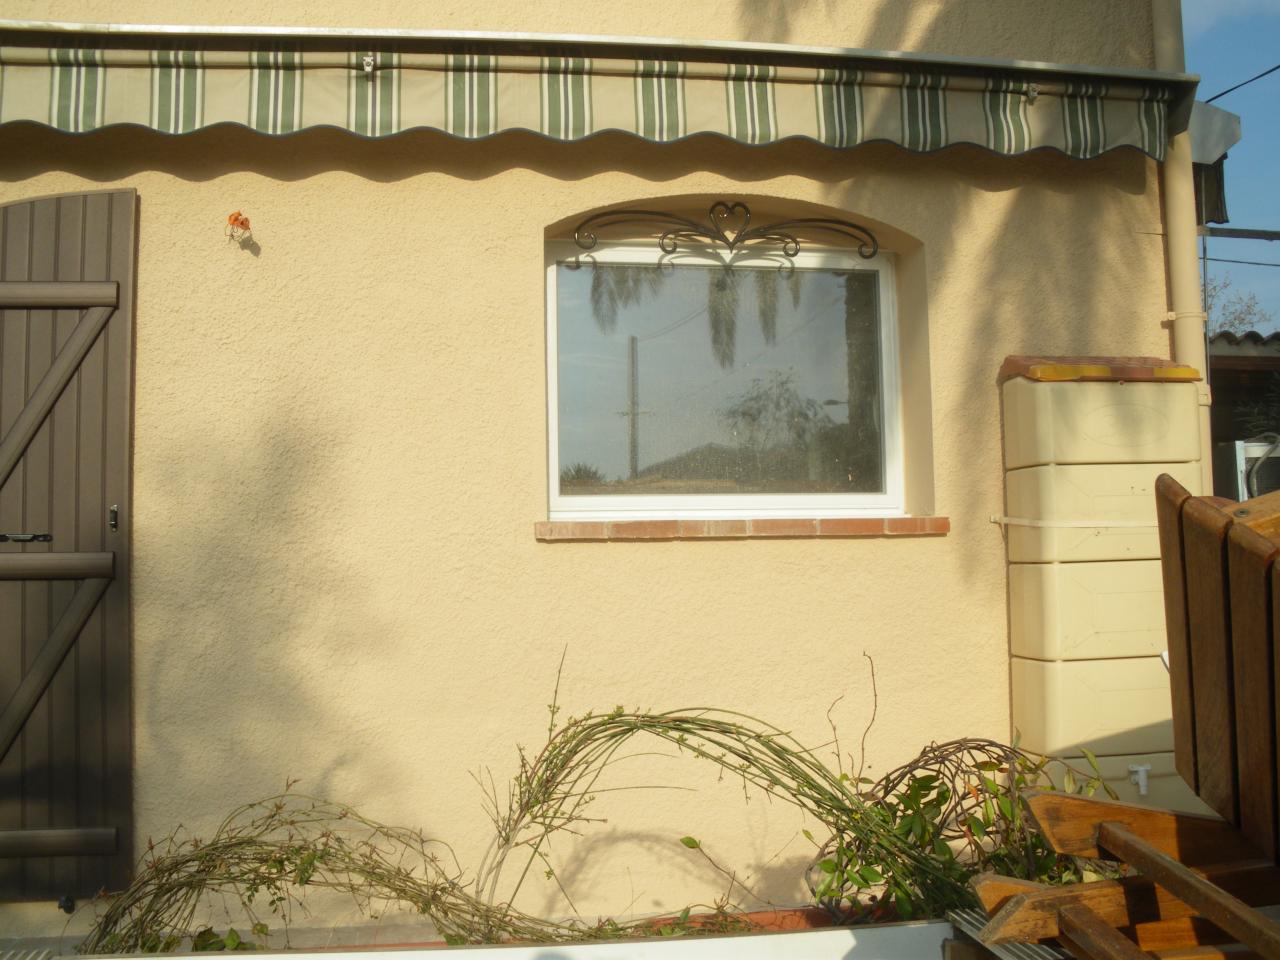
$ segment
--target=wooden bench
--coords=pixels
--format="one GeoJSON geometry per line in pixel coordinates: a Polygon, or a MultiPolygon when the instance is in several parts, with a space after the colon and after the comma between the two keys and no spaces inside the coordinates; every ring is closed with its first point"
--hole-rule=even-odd
{"type": "Polygon", "coordinates": [[[1280,576],[1280,492],[1238,503],[1209,497],[1193,497],[1167,474],[1156,482],[1177,770],[1221,820],[1044,791],[1025,796],[1035,823],[1052,848],[1063,854],[1123,861],[1132,873],[1122,879],[1054,887],[988,874],[972,884],[990,918],[978,938],[987,945],[1054,940],[1079,958],[1266,958],[1280,960],[1280,924],[1253,908],[1280,903],[1277,749],[1280,736],[1277,696],[1280,576]]]}

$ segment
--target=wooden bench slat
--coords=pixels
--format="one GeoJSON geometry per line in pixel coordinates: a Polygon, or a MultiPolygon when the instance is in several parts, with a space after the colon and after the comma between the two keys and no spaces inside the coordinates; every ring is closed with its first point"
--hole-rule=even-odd
{"type": "Polygon", "coordinates": [[[1150,960],[1150,956],[1133,942],[1105,923],[1085,907],[1075,905],[1062,908],[1059,912],[1059,922],[1062,929],[1061,936],[1068,941],[1068,948],[1079,957],[1091,960],[1150,960]]]}
{"type": "Polygon", "coordinates": [[[1246,526],[1263,536],[1275,540],[1280,539],[1280,491],[1274,491],[1255,498],[1234,504],[1231,512],[1236,523],[1246,526]]]}
{"type": "Polygon", "coordinates": [[[1193,790],[1198,790],[1195,744],[1193,697],[1181,524],[1181,513],[1190,493],[1168,474],[1161,474],[1156,483],[1157,513],[1159,532],[1168,656],[1170,672],[1175,763],[1176,770],[1193,790]]]}
{"type": "Polygon", "coordinates": [[[1124,824],[1104,822],[1099,825],[1098,836],[1099,845],[1112,853],[1184,901],[1199,913],[1247,946],[1268,957],[1280,957],[1280,923],[1272,920],[1191,870],[1137,835],[1124,824]]]}
{"type": "Polygon", "coordinates": [[[1116,801],[1104,800],[1044,790],[1030,790],[1023,794],[1036,828],[1056,852],[1087,858],[1104,856],[1098,845],[1098,827],[1103,821],[1121,822],[1151,845],[1191,867],[1230,863],[1234,861],[1267,862],[1260,851],[1243,837],[1233,826],[1213,816],[1179,813],[1116,801]]]}
{"type": "MultiPolygon", "coordinates": [[[[1175,923],[1195,916],[1196,910],[1146,876],[1134,876],[1113,880],[1055,886],[1033,884],[1004,877],[990,883],[970,884],[991,918],[980,934],[982,942],[989,945],[1018,941],[1044,940],[1059,935],[1057,912],[1064,905],[1086,906],[1107,924],[1141,934],[1151,940],[1168,940],[1159,924],[1170,924],[1165,932],[1186,928],[1175,923]]],[[[1280,901],[1280,869],[1262,860],[1244,864],[1231,864],[1190,871],[1251,906],[1266,905],[1280,901]]],[[[1223,942],[1220,936],[1212,942],[1223,942]]]]}
{"type": "Polygon", "coordinates": [[[1201,917],[1185,917],[1176,919],[1164,920],[1118,928],[1119,932],[1136,943],[1141,949],[1151,952],[1190,950],[1219,945],[1230,945],[1237,949],[1242,949],[1231,936],[1209,921],[1201,917]]]}
{"type": "Polygon", "coordinates": [[[1191,945],[1165,950],[1158,950],[1153,953],[1154,960],[1265,960],[1258,954],[1235,944],[1218,946],[1205,946],[1191,945]]]}
{"type": "Polygon", "coordinates": [[[1232,522],[1230,516],[1204,498],[1190,498],[1182,509],[1182,532],[1188,616],[1198,796],[1232,825],[1239,822],[1236,782],[1237,758],[1234,731],[1234,686],[1231,668],[1231,635],[1228,599],[1226,536],[1232,522]]]}
{"type": "Polygon", "coordinates": [[[1278,698],[1274,703],[1274,712],[1272,720],[1273,744],[1275,748],[1277,768],[1277,793],[1275,801],[1277,818],[1276,835],[1280,845],[1280,695],[1275,688],[1280,674],[1280,643],[1275,643],[1280,637],[1280,603],[1276,603],[1276,597],[1280,596],[1280,563],[1273,561],[1270,580],[1271,632],[1273,644],[1272,659],[1273,698],[1278,698]]]}
{"type": "Polygon", "coordinates": [[[1228,536],[1228,558],[1232,657],[1237,758],[1237,777],[1241,832],[1273,860],[1277,854],[1277,775],[1274,654],[1269,592],[1277,544],[1241,523],[1234,523],[1228,536]]]}

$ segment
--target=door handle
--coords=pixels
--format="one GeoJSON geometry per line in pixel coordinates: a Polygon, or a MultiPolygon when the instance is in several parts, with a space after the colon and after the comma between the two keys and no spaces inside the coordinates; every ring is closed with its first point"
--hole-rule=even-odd
{"type": "Polygon", "coordinates": [[[13,542],[18,543],[41,542],[52,542],[53,538],[51,534],[45,533],[38,534],[20,533],[9,533],[11,534],[0,533],[0,542],[13,542]]]}

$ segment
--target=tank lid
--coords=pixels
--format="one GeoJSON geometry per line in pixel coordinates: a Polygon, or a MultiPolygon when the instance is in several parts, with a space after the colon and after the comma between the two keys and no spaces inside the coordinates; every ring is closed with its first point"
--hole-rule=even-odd
{"type": "Polygon", "coordinates": [[[1201,380],[1201,374],[1195,368],[1158,357],[1072,356],[1007,356],[1000,369],[997,382],[1002,383],[1014,377],[1021,377],[1040,382],[1103,381],[1116,382],[1188,382],[1201,380]]]}

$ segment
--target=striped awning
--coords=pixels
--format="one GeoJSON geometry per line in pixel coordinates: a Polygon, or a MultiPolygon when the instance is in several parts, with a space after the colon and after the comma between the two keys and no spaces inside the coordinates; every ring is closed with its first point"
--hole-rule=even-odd
{"type": "Polygon", "coordinates": [[[668,142],[708,133],[753,145],[800,137],[837,148],[884,140],[921,153],[968,142],[1008,156],[1047,147],[1081,159],[1126,146],[1162,160],[1170,129],[1169,105],[1179,91],[1168,83],[937,67],[919,62],[822,58],[790,63],[767,62],[769,57],[678,59],[657,48],[652,56],[574,56],[572,48],[517,52],[494,44],[458,43],[451,49],[412,49],[412,43],[321,45],[245,38],[237,50],[224,36],[215,43],[189,38],[150,37],[147,44],[90,34],[6,32],[0,24],[0,123],[30,121],[75,134],[127,123],[177,135],[228,122],[275,136],[317,127],[337,127],[365,137],[382,137],[424,127],[471,140],[519,129],[570,142],[606,131],[622,131],[651,141],[668,142]]]}

